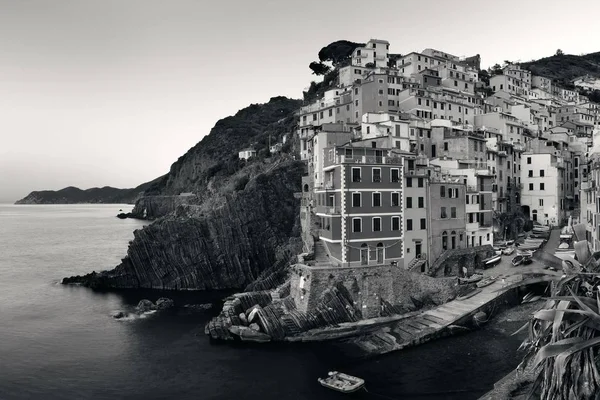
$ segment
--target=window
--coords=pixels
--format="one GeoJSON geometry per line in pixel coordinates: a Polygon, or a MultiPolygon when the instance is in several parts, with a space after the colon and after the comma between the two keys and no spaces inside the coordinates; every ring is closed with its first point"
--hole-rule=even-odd
{"type": "Polygon", "coordinates": [[[379,217],[374,217],[372,221],[372,226],[373,232],[377,232],[381,231],[381,218],[379,217]]]}
{"type": "Polygon", "coordinates": [[[444,198],[445,196],[445,186],[441,185],[443,186],[440,186],[440,197],[444,198]]]}
{"type": "Polygon", "coordinates": [[[399,182],[400,178],[399,173],[399,169],[395,168],[391,169],[391,182],[399,182]]]}
{"type": "Polygon", "coordinates": [[[394,192],[392,193],[391,194],[391,202],[392,206],[396,207],[400,205],[399,198],[399,193],[394,192]]]}
{"type": "Polygon", "coordinates": [[[533,170],[528,170],[528,177],[533,177],[533,170]]]}
{"type": "Polygon", "coordinates": [[[392,218],[392,231],[399,231],[400,229],[400,218],[401,217],[395,216],[393,217],[392,218]]]}
{"type": "Polygon", "coordinates": [[[381,207],[381,193],[373,193],[373,198],[372,196],[373,202],[373,207],[381,207]]]}
{"type": "Polygon", "coordinates": [[[332,117],[333,115],[333,109],[329,109],[329,117],[332,117]]]}
{"type": "Polygon", "coordinates": [[[352,206],[355,207],[361,207],[361,194],[359,193],[353,193],[352,196],[352,206]]]}
{"type": "Polygon", "coordinates": [[[544,177],[545,175],[545,171],[544,170],[540,170],[540,177],[544,177]]]}
{"type": "Polygon", "coordinates": [[[406,186],[408,187],[412,187],[412,178],[406,178],[406,186]]]}
{"type": "Polygon", "coordinates": [[[451,207],[451,218],[456,218],[456,207],[451,207]]]}
{"type": "Polygon", "coordinates": [[[443,250],[447,250],[448,246],[447,240],[448,242],[448,236],[446,231],[445,230],[442,234],[442,246],[443,250]]]}
{"type": "Polygon", "coordinates": [[[529,190],[532,191],[534,190],[534,185],[533,183],[529,183],[529,190]]]}
{"type": "Polygon", "coordinates": [[[447,218],[446,207],[441,207],[441,211],[440,218],[444,219],[447,218]]]}
{"type": "Polygon", "coordinates": [[[540,190],[545,190],[545,184],[544,183],[540,183],[540,190]]]}
{"type": "Polygon", "coordinates": [[[470,196],[467,195],[466,198],[466,204],[470,204],[470,196]]]}
{"type": "Polygon", "coordinates": [[[407,231],[412,231],[413,228],[412,223],[412,219],[407,219],[407,223],[406,227],[407,231]]]}
{"type": "Polygon", "coordinates": [[[425,230],[426,228],[426,220],[425,218],[421,218],[420,221],[420,228],[421,230],[425,230]]]}
{"type": "Polygon", "coordinates": [[[444,142],[444,151],[448,151],[449,147],[448,146],[448,142],[444,142]]]}
{"type": "Polygon", "coordinates": [[[418,197],[418,208],[424,208],[424,197],[418,197]]]}
{"type": "Polygon", "coordinates": [[[406,208],[412,208],[412,197],[407,197],[406,200],[406,208]]]}
{"type": "Polygon", "coordinates": [[[531,157],[527,157],[527,164],[531,164],[532,160],[532,158],[531,157]]]}
{"type": "Polygon", "coordinates": [[[544,204],[543,203],[543,199],[539,199],[539,206],[543,206],[544,204]]]}
{"type": "Polygon", "coordinates": [[[448,198],[453,198],[453,190],[452,188],[448,188],[448,198]]]}
{"type": "Polygon", "coordinates": [[[418,178],[418,187],[423,187],[423,178],[418,178]]]}
{"type": "Polygon", "coordinates": [[[381,182],[381,169],[379,168],[373,168],[372,171],[372,181],[375,182],[381,182]]]}
{"type": "Polygon", "coordinates": [[[362,218],[353,218],[352,223],[353,221],[353,232],[361,232],[362,230],[362,218]]]}
{"type": "Polygon", "coordinates": [[[361,168],[359,167],[353,167],[352,170],[352,182],[360,182],[361,180],[361,168]]]}

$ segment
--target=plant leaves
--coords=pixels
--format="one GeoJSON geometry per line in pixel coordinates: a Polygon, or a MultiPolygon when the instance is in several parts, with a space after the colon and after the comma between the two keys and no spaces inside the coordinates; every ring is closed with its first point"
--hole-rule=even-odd
{"type": "Polygon", "coordinates": [[[555,342],[558,338],[559,329],[562,323],[564,314],[564,310],[568,309],[571,302],[566,300],[561,300],[558,305],[556,309],[555,316],[553,322],[552,336],[551,340],[555,342]]]}
{"type": "Polygon", "coordinates": [[[538,351],[533,364],[535,368],[543,361],[550,357],[555,357],[560,354],[568,350],[572,347],[574,343],[580,342],[584,339],[577,337],[573,338],[569,338],[558,341],[555,343],[549,344],[543,347],[538,351]]]}

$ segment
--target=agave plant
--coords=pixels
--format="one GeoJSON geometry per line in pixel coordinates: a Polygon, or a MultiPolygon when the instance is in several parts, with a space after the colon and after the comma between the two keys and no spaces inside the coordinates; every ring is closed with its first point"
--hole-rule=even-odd
{"type": "Polygon", "coordinates": [[[530,269],[537,277],[528,280],[532,282],[550,281],[551,294],[544,305],[522,329],[528,329],[529,335],[520,348],[525,350],[525,355],[518,369],[533,368],[535,378],[530,393],[530,398],[538,398],[542,400],[577,400],[600,399],[600,272],[596,255],[591,255],[587,242],[581,240],[576,246],[577,260],[584,261],[581,265],[568,261],[563,261],[563,272],[530,269]]]}

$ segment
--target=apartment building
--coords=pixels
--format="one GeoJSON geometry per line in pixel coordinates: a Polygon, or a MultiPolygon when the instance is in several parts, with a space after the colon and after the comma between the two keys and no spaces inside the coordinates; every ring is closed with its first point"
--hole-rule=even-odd
{"type": "Polygon", "coordinates": [[[358,67],[367,66],[367,64],[371,64],[375,67],[387,67],[389,62],[389,42],[385,40],[374,39],[370,39],[364,47],[359,47],[355,49],[351,57],[351,65],[358,67]]]}
{"type": "Polygon", "coordinates": [[[429,227],[430,226],[429,255],[429,260],[435,260],[444,252],[451,249],[461,249],[467,246],[465,235],[466,228],[465,207],[466,185],[458,178],[440,175],[439,177],[431,179],[429,192],[430,206],[429,227]]]}
{"type": "Polygon", "coordinates": [[[324,191],[316,191],[316,215],[319,219],[319,238],[324,242],[330,259],[342,266],[371,265],[397,263],[402,263],[403,251],[403,178],[404,160],[402,155],[391,153],[391,149],[385,149],[348,145],[325,148],[325,159],[323,168],[324,180],[324,191]]]}
{"type": "Polygon", "coordinates": [[[552,154],[526,152],[523,154],[524,160],[524,164],[521,173],[521,179],[523,183],[523,189],[521,195],[521,201],[523,212],[533,220],[542,224],[555,226],[559,224],[566,215],[565,210],[564,181],[565,171],[563,159],[552,154]]]}

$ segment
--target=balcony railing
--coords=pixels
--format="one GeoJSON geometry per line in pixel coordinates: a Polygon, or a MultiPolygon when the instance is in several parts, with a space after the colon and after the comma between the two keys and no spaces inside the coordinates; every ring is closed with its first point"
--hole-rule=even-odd
{"type": "Polygon", "coordinates": [[[328,158],[325,164],[326,166],[330,165],[339,164],[387,164],[402,165],[403,161],[404,160],[400,157],[370,156],[358,156],[348,157],[343,155],[339,155],[331,162],[328,158]]]}
{"type": "Polygon", "coordinates": [[[316,208],[316,212],[322,214],[339,215],[341,212],[341,208],[338,206],[317,206],[316,208]]]}

